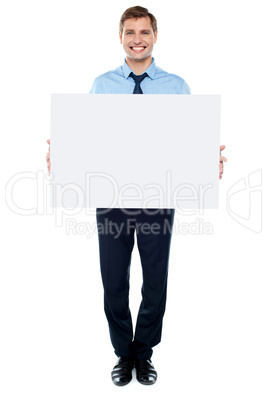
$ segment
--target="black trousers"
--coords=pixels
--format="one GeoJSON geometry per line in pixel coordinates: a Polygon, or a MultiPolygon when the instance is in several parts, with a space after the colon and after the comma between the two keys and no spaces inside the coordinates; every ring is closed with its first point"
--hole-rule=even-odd
{"type": "Polygon", "coordinates": [[[96,213],[99,243],[100,264],[102,280],[104,289],[104,309],[108,321],[111,341],[116,355],[127,358],[142,359],[149,359],[152,354],[152,347],[158,344],[161,339],[163,317],[165,312],[169,254],[175,209],[121,209],[117,208],[111,209],[97,208],[96,213]],[[131,254],[134,244],[134,234],[136,230],[136,234],[143,274],[142,299],[134,333],[129,305],[129,285],[131,254]]]}

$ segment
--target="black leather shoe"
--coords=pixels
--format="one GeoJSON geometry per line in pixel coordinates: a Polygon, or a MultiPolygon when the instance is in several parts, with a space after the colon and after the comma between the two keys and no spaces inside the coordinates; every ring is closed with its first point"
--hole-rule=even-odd
{"type": "Polygon", "coordinates": [[[157,373],[150,359],[146,360],[138,360],[135,362],[136,372],[136,377],[138,381],[142,384],[147,385],[151,385],[155,383],[157,379],[157,373]]]}
{"type": "Polygon", "coordinates": [[[132,359],[128,359],[120,357],[113,369],[111,373],[111,377],[114,384],[118,386],[122,386],[126,385],[131,381],[132,377],[132,371],[134,367],[134,362],[132,359]]]}

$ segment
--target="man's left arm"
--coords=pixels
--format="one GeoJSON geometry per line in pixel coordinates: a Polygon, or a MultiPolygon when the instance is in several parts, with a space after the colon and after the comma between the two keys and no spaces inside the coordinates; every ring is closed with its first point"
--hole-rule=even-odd
{"type": "Polygon", "coordinates": [[[223,162],[227,162],[227,158],[221,155],[221,151],[225,149],[225,145],[221,145],[220,148],[220,155],[219,170],[219,179],[222,179],[223,170],[224,170],[223,162]]]}

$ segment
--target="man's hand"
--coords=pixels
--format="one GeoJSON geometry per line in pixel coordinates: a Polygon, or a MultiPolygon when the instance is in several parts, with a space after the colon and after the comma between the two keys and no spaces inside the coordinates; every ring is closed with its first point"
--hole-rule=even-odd
{"type": "MultiPolygon", "coordinates": [[[[51,165],[50,158],[50,146],[49,147],[48,151],[46,155],[47,166],[49,174],[50,177],[50,169],[51,165]]],[[[50,145],[50,141],[50,138],[49,140],[48,138],[47,143],[50,145]]]]}
{"type": "Polygon", "coordinates": [[[221,156],[221,151],[225,149],[225,145],[221,145],[220,148],[220,156],[219,171],[219,179],[222,179],[223,169],[224,171],[223,167],[224,169],[223,165],[223,162],[227,162],[227,158],[223,156],[221,156]]]}

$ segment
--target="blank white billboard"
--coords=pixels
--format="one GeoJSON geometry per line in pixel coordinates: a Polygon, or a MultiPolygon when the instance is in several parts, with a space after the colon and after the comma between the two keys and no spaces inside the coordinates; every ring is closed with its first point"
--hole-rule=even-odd
{"type": "Polygon", "coordinates": [[[179,208],[183,209],[218,208],[218,203],[220,128],[220,95],[137,95],[53,94],[51,98],[51,166],[52,182],[51,202],[54,207],[123,208],[179,208]]]}

